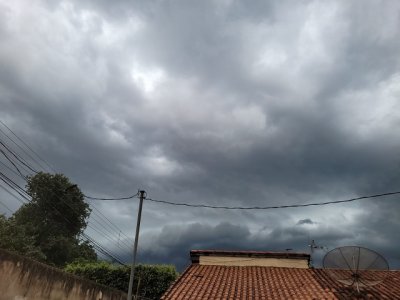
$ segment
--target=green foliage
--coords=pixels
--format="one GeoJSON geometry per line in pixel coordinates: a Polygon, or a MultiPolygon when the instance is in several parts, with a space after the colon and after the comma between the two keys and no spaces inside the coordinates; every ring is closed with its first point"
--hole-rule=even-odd
{"type": "MultiPolygon", "coordinates": [[[[87,262],[77,262],[67,265],[65,268],[66,271],[104,285],[118,289],[126,292],[128,288],[130,271],[130,267],[124,266],[118,266],[105,262],[97,262],[93,263],[87,262]]],[[[139,295],[151,299],[159,299],[168,288],[173,281],[177,278],[178,274],[176,271],[174,266],[168,265],[138,265],[135,269],[135,278],[133,290],[133,294],[136,294],[138,281],[140,277],[139,295]]]]}
{"type": "Polygon", "coordinates": [[[39,260],[44,260],[45,256],[39,247],[35,246],[35,237],[27,234],[24,226],[17,225],[13,219],[7,219],[4,215],[0,215],[0,248],[6,249],[28,257],[39,260]]]}
{"type": "Polygon", "coordinates": [[[75,236],[82,232],[86,227],[86,220],[90,213],[89,205],[84,202],[84,196],[77,186],[72,185],[68,178],[61,174],[50,174],[41,172],[29,178],[27,185],[27,191],[32,198],[31,202],[22,206],[15,214],[16,222],[25,224],[30,223],[32,230],[39,234],[41,239],[46,240],[51,236],[63,236],[68,237],[75,236]]]}
{"type": "Polygon", "coordinates": [[[27,243],[27,248],[31,247],[33,252],[37,250],[39,251],[36,258],[50,264],[58,266],[62,266],[77,259],[96,260],[97,258],[95,251],[88,243],[82,243],[79,239],[79,235],[86,227],[88,218],[90,214],[90,209],[88,204],[84,202],[84,197],[82,193],[76,185],[72,185],[68,178],[61,174],[50,174],[41,172],[29,178],[28,177],[27,191],[32,198],[32,201],[21,206],[6,223],[10,230],[18,233],[11,243],[5,242],[4,248],[24,254],[29,252],[23,244],[27,243]]]}
{"type": "Polygon", "coordinates": [[[74,257],[74,261],[87,261],[92,262],[97,261],[97,255],[93,248],[93,246],[87,241],[82,241],[84,242],[76,243],[74,248],[72,250],[72,257],[74,257]]]}

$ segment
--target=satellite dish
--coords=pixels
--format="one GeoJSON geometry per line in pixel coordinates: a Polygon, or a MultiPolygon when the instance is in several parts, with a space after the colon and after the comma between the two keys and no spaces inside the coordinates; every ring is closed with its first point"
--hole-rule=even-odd
{"type": "Polygon", "coordinates": [[[360,293],[360,288],[376,285],[380,283],[387,277],[389,266],[385,258],[375,251],[363,247],[353,246],[335,248],[326,254],[323,260],[323,266],[331,278],[347,286],[355,286],[360,293]]]}

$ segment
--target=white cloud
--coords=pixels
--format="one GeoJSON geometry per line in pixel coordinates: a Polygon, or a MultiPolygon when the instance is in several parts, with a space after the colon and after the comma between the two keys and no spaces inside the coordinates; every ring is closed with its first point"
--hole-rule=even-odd
{"type": "Polygon", "coordinates": [[[131,75],[135,83],[139,89],[143,91],[146,95],[155,92],[160,84],[165,80],[166,74],[162,69],[157,67],[152,69],[140,67],[139,65],[135,65],[131,71],[131,75]]]}

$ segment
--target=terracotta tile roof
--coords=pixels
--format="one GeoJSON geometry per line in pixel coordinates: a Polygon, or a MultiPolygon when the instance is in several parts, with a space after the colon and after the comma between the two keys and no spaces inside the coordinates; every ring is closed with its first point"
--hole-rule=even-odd
{"type": "Polygon", "coordinates": [[[178,279],[170,288],[161,299],[165,300],[196,299],[285,299],[379,299],[400,299],[400,271],[388,271],[388,276],[383,283],[362,290],[361,294],[356,297],[353,288],[346,287],[330,278],[324,269],[307,269],[248,266],[250,267],[223,266],[192,264],[178,279]]]}

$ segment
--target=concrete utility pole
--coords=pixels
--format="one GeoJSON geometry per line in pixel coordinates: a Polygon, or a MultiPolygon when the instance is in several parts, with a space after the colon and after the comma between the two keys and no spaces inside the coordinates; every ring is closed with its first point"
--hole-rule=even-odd
{"type": "Polygon", "coordinates": [[[133,283],[134,279],[135,267],[137,251],[139,237],[139,233],[141,220],[143,201],[145,197],[145,191],[141,190],[142,191],[139,191],[140,196],[140,200],[138,213],[136,231],[133,253],[133,260],[131,268],[129,285],[128,290],[128,296],[127,300],[132,300],[132,295],[133,283]]]}

